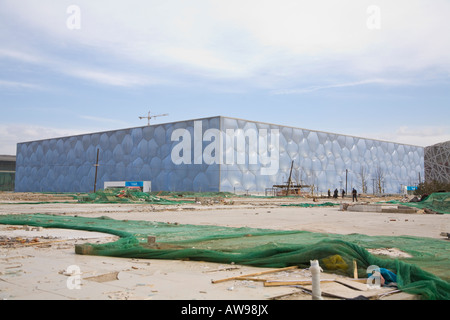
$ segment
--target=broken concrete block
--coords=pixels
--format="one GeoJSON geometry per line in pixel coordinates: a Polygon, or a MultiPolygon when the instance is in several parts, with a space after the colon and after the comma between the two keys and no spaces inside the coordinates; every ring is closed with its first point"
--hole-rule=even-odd
{"type": "Polygon", "coordinates": [[[392,208],[382,209],[383,214],[384,213],[401,213],[412,214],[417,213],[417,209],[408,207],[402,207],[404,206],[396,208],[392,208]]]}
{"type": "Polygon", "coordinates": [[[352,205],[347,208],[347,211],[360,212],[382,212],[382,208],[381,205],[367,205],[359,204],[357,205],[352,205]]]}

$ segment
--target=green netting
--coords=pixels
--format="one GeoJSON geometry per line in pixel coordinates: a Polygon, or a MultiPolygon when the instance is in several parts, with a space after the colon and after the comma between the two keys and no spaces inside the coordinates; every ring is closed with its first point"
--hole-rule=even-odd
{"type": "Polygon", "coordinates": [[[0,215],[0,224],[40,226],[48,228],[63,228],[102,232],[119,236],[119,241],[103,244],[84,244],[75,246],[75,253],[81,254],[146,259],[192,260],[266,267],[280,268],[294,265],[306,268],[310,266],[310,260],[318,259],[324,271],[353,277],[353,260],[357,261],[358,273],[361,278],[367,277],[366,271],[369,266],[373,265],[390,270],[397,275],[397,283],[400,289],[406,292],[420,295],[425,299],[450,300],[448,241],[443,240],[414,237],[374,237],[358,234],[344,235],[317,233],[302,231],[280,231],[267,229],[237,228],[214,226],[184,225],[169,223],[128,220],[117,220],[106,217],[94,218],[35,214],[33,215],[0,215]],[[411,254],[412,258],[393,259],[370,254],[368,248],[390,248],[394,247],[411,254]],[[147,241],[149,236],[157,237],[155,243],[147,241]]]}
{"type": "Polygon", "coordinates": [[[14,191],[15,179],[15,172],[0,172],[0,191],[14,191]]]}
{"type": "Polygon", "coordinates": [[[125,188],[126,189],[113,189],[101,190],[97,191],[94,193],[75,195],[75,199],[82,203],[139,203],[143,203],[162,204],[166,205],[188,203],[192,203],[192,201],[177,201],[165,199],[155,195],[137,190],[125,188]]]}
{"type": "Polygon", "coordinates": [[[450,214],[450,193],[433,193],[427,197],[424,201],[418,202],[409,202],[405,203],[398,201],[390,201],[386,203],[399,204],[409,206],[421,209],[429,209],[439,213],[446,214],[450,214]]]}

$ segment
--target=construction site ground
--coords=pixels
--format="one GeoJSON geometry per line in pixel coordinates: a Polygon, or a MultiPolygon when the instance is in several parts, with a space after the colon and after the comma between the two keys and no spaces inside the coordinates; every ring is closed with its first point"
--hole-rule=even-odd
{"type": "MultiPolygon", "coordinates": [[[[114,235],[79,230],[32,228],[16,225],[0,225],[0,299],[11,300],[222,300],[311,300],[310,285],[292,286],[287,285],[273,286],[266,284],[277,281],[305,281],[312,279],[308,269],[298,269],[275,270],[239,265],[204,262],[116,258],[75,254],[75,244],[112,242],[117,239],[114,235]]],[[[343,199],[299,197],[264,198],[260,197],[194,198],[195,202],[176,205],[163,205],[143,203],[115,204],[85,204],[63,195],[28,193],[14,193],[2,192],[0,196],[0,214],[46,214],[96,217],[107,216],[114,219],[143,220],[184,224],[261,228],[280,230],[300,230],[324,233],[399,236],[406,235],[442,239],[442,234],[450,230],[450,214],[424,214],[422,210],[415,213],[356,212],[341,211],[339,206],[306,208],[280,205],[304,203],[318,204],[323,202],[352,203],[351,197],[343,199]]],[[[323,299],[340,300],[361,297],[372,299],[410,300],[418,297],[397,291],[393,288],[368,289],[366,284],[332,274],[321,273],[322,285],[323,299]]],[[[359,203],[371,203],[401,198],[364,196],[359,198],[359,203]]],[[[387,247],[386,250],[373,253],[396,256],[406,254],[387,247]]]]}

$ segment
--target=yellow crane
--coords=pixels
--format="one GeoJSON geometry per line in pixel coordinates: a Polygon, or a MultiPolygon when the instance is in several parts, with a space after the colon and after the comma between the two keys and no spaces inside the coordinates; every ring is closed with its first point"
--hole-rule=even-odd
{"type": "Polygon", "coordinates": [[[150,126],[150,119],[157,117],[164,116],[168,116],[168,114],[155,115],[151,115],[150,111],[149,111],[147,116],[140,116],[139,119],[148,119],[148,126],[150,126]]]}

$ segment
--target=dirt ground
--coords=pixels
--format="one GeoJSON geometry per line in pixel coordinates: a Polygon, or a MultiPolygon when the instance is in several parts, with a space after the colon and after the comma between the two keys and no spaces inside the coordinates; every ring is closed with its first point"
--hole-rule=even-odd
{"type": "MultiPolygon", "coordinates": [[[[116,237],[106,234],[84,231],[38,228],[28,228],[21,226],[0,225],[0,299],[11,300],[219,300],[312,300],[309,284],[298,286],[267,286],[268,281],[303,281],[312,280],[308,269],[271,270],[263,268],[202,262],[134,259],[75,255],[74,246],[83,242],[100,243],[115,241],[116,237]],[[248,276],[243,279],[228,278],[248,276]]],[[[319,203],[323,202],[352,203],[351,198],[342,199],[280,198],[261,198],[239,197],[220,199],[199,199],[194,203],[176,205],[138,204],[88,204],[78,203],[69,196],[57,195],[0,193],[0,214],[30,214],[34,213],[96,217],[107,216],[116,219],[140,220],[202,225],[215,225],[233,227],[267,228],[279,230],[299,230],[340,234],[360,233],[373,236],[378,235],[398,236],[405,235],[443,239],[442,233],[450,232],[450,215],[415,213],[395,213],[341,211],[339,206],[306,208],[281,206],[290,203],[319,203]]],[[[387,287],[370,291],[354,282],[352,289],[337,282],[351,281],[337,275],[321,273],[321,279],[325,280],[321,286],[324,299],[350,299],[362,295],[368,298],[403,300],[416,298],[387,287]]],[[[362,197],[358,201],[366,203],[391,200],[387,198],[362,197]]],[[[385,252],[375,253],[396,256],[405,254],[388,247],[385,252]]]]}

